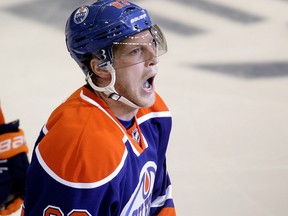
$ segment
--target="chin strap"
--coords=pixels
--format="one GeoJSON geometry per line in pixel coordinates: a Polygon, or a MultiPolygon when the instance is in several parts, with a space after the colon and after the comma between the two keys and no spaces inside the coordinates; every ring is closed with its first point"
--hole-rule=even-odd
{"type": "Polygon", "coordinates": [[[86,80],[91,87],[96,91],[100,92],[104,92],[108,97],[116,101],[119,101],[133,108],[140,108],[140,107],[127,99],[119,94],[115,89],[114,87],[116,79],[115,69],[113,67],[110,62],[105,62],[105,65],[101,64],[101,68],[102,68],[108,71],[111,75],[111,80],[108,86],[102,87],[97,86],[93,83],[92,78],[91,78],[93,74],[92,73],[88,73],[86,77],[86,80]]]}

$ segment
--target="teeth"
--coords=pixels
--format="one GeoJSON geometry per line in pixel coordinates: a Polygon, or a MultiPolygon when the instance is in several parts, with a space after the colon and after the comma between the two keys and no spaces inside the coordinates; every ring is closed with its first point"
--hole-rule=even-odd
{"type": "Polygon", "coordinates": [[[147,81],[145,81],[143,85],[144,88],[149,89],[152,87],[150,83],[147,81]]]}

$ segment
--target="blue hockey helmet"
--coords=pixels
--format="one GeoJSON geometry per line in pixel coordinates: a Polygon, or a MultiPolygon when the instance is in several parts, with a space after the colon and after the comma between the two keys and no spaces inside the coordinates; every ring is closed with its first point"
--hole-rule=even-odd
{"type": "MultiPolygon", "coordinates": [[[[66,24],[66,44],[71,56],[78,64],[86,75],[90,72],[90,61],[93,55],[104,62],[112,63],[113,54],[112,51],[113,44],[116,42],[122,41],[126,38],[145,30],[150,29],[153,25],[149,15],[146,10],[132,3],[125,0],[100,0],[88,6],[83,6],[75,10],[71,15],[66,24]]],[[[157,34],[161,33],[160,40],[162,39],[162,32],[156,28],[157,34]]],[[[164,39],[164,49],[167,49],[165,38],[164,39]]]]}

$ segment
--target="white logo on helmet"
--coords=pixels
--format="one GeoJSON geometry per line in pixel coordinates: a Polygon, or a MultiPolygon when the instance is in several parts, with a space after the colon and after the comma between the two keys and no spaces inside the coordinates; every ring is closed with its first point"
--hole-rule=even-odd
{"type": "Polygon", "coordinates": [[[131,24],[135,22],[146,18],[148,16],[145,14],[143,14],[139,16],[132,19],[131,20],[131,24]]]}
{"type": "Polygon", "coordinates": [[[77,24],[79,24],[83,22],[86,18],[88,16],[89,10],[87,7],[81,7],[75,12],[74,17],[74,22],[77,24]]]}

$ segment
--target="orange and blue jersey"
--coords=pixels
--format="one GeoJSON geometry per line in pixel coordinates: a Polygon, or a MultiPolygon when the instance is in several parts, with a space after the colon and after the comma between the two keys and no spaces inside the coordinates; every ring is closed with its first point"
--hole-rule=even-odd
{"type": "Polygon", "coordinates": [[[22,212],[22,215],[29,216],[41,215],[50,216],[78,216],[117,215],[121,216],[154,215],[163,215],[168,216],[176,215],[172,197],[172,188],[166,166],[166,151],[172,124],[171,115],[167,107],[158,94],[156,94],[156,100],[153,106],[148,108],[140,108],[132,123],[128,129],[115,117],[103,100],[98,97],[87,87],[83,86],[75,92],[53,112],[42,129],[34,148],[31,164],[28,170],[26,186],[26,194],[22,212]]]}

